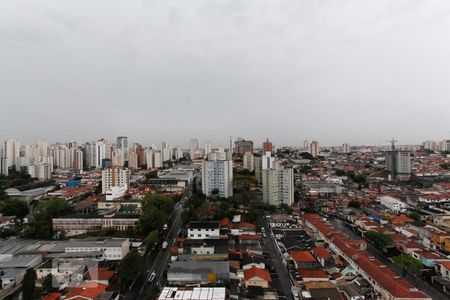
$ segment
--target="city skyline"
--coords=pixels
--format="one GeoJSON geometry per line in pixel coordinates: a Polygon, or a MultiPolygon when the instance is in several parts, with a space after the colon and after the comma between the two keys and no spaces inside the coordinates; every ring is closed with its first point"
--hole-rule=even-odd
{"type": "Polygon", "coordinates": [[[69,136],[77,140],[90,140],[102,136],[128,135],[132,141],[150,135],[155,142],[170,139],[174,144],[185,143],[187,137],[196,135],[201,141],[223,136],[223,146],[228,135],[238,133],[258,141],[268,136],[276,137],[278,145],[295,144],[308,137],[320,140],[325,146],[345,142],[352,144],[384,144],[387,137],[394,136],[406,144],[418,143],[426,139],[444,139],[449,133],[447,125],[450,92],[446,83],[450,71],[448,32],[450,25],[448,1],[325,1],[312,4],[306,1],[291,1],[280,3],[269,1],[226,1],[213,5],[206,0],[188,4],[182,1],[166,2],[96,1],[96,5],[86,6],[77,1],[58,2],[43,0],[33,4],[19,0],[5,0],[1,2],[0,21],[0,83],[2,135],[28,141],[38,136],[48,140],[64,140],[69,136]]]}

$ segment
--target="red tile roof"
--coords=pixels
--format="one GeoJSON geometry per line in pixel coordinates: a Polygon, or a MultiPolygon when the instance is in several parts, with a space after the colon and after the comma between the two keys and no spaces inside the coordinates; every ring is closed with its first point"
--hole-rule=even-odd
{"type": "Polygon", "coordinates": [[[245,234],[241,234],[243,235],[239,235],[239,239],[242,240],[260,240],[261,238],[261,237],[257,235],[245,234]]]}
{"type": "Polygon", "coordinates": [[[266,281],[271,282],[272,280],[270,274],[267,270],[258,268],[257,267],[253,267],[244,271],[244,278],[246,281],[251,279],[255,277],[258,277],[266,281]]]}
{"type": "Polygon", "coordinates": [[[64,300],[78,299],[80,298],[89,300],[91,299],[95,299],[101,293],[106,290],[107,286],[107,285],[102,284],[94,282],[89,282],[91,283],[87,283],[81,284],[69,291],[69,293],[65,296],[64,300]]]}
{"type": "MultiPolygon", "coordinates": [[[[329,235],[330,239],[338,249],[344,253],[346,257],[353,261],[371,278],[380,286],[396,298],[415,299],[432,299],[424,293],[420,291],[414,290],[414,287],[406,281],[402,279],[393,271],[384,265],[379,261],[371,257],[368,251],[359,250],[356,244],[344,234],[340,232],[336,232],[329,235]]],[[[329,224],[322,219],[318,214],[307,214],[304,219],[321,232],[321,228],[328,228],[329,224]]]]}
{"type": "Polygon", "coordinates": [[[325,248],[321,246],[319,246],[312,249],[312,250],[317,257],[326,258],[331,258],[332,256],[330,252],[325,248]]]}
{"type": "Polygon", "coordinates": [[[101,267],[96,270],[89,270],[88,276],[88,280],[108,280],[108,281],[114,276],[115,272],[106,268],[101,267]],[[95,272],[97,272],[97,278],[93,278],[90,276],[94,275],[95,277],[95,272]]]}
{"type": "Polygon", "coordinates": [[[292,259],[296,262],[316,262],[316,260],[310,252],[308,251],[306,251],[294,250],[290,252],[292,259]]]}
{"type": "Polygon", "coordinates": [[[299,269],[297,271],[301,278],[305,279],[306,278],[329,278],[329,276],[322,270],[304,269],[299,269]]]}

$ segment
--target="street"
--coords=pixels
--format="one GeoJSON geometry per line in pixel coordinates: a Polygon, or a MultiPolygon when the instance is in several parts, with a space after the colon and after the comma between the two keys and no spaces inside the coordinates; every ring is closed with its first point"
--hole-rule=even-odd
{"type": "Polygon", "coordinates": [[[181,230],[182,222],[181,215],[184,203],[192,196],[192,183],[186,189],[180,201],[175,205],[174,210],[170,216],[169,219],[170,226],[168,231],[166,240],[168,244],[167,249],[157,249],[148,253],[145,266],[130,288],[129,292],[124,299],[131,300],[145,298],[146,285],[148,284],[147,279],[152,272],[155,272],[156,276],[152,283],[147,286],[160,285],[164,284],[163,274],[168,264],[170,257],[170,249],[174,246],[175,240],[181,230]]]}
{"type": "MultiPolygon", "coordinates": [[[[442,293],[434,287],[427,281],[421,278],[417,278],[417,285],[418,289],[422,290],[427,294],[434,300],[443,300],[448,299],[447,296],[442,293]]],[[[401,276],[403,271],[395,264],[390,260],[380,251],[368,243],[367,246],[367,250],[377,259],[401,276]]],[[[339,230],[346,234],[350,238],[354,240],[363,238],[353,231],[347,226],[346,227],[342,220],[338,219],[328,218],[328,222],[335,226],[339,230]]],[[[414,286],[416,285],[416,278],[408,272],[404,279],[414,286]]]]}
{"type": "MultiPolygon", "coordinates": [[[[286,268],[282,262],[276,247],[274,238],[271,231],[266,219],[264,217],[260,217],[259,222],[265,229],[267,233],[265,240],[264,251],[270,253],[270,257],[273,264],[275,268],[278,279],[274,278],[272,283],[275,290],[276,289],[277,282],[281,289],[278,293],[283,293],[286,299],[293,300],[292,292],[291,289],[292,285],[290,276],[286,268]]],[[[281,300],[281,294],[280,297],[281,300]]]]}

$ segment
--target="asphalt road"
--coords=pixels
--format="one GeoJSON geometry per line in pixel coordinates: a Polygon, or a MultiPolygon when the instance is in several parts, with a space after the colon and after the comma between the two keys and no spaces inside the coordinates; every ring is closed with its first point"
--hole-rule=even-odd
{"type": "MultiPolygon", "coordinates": [[[[434,300],[444,300],[449,298],[445,295],[440,291],[434,287],[427,281],[421,278],[417,278],[417,288],[424,292],[434,300]]],[[[385,265],[394,271],[402,277],[402,270],[395,264],[391,261],[380,251],[368,243],[368,250],[375,258],[379,260],[385,265]]],[[[361,237],[344,224],[342,220],[329,218],[328,221],[338,229],[343,232],[347,235],[352,239],[361,239],[361,237]]],[[[408,272],[404,279],[414,286],[416,285],[416,278],[408,272]]]]}
{"type": "Polygon", "coordinates": [[[145,293],[148,288],[155,285],[162,286],[165,282],[166,278],[163,278],[163,274],[168,264],[170,257],[170,249],[174,246],[175,240],[181,230],[182,222],[181,214],[183,210],[184,203],[190,199],[192,195],[192,185],[189,185],[186,189],[180,201],[176,205],[172,213],[169,218],[169,222],[171,225],[168,230],[166,240],[169,243],[166,249],[161,248],[148,253],[146,257],[146,264],[141,273],[137,277],[131,286],[129,291],[125,298],[128,300],[141,299],[145,298],[145,293]],[[152,283],[147,282],[148,278],[152,272],[155,272],[156,276],[152,283]]]}
{"type": "Polygon", "coordinates": [[[278,279],[273,280],[274,289],[280,288],[286,299],[294,300],[291,289],[292,285],[290,276],[286,268],[282,262],[278,252],[275,244],[276,242],[272,234],[269,226],[266,219],[264,217],[260,217],[259,220],[260,224],[265,228],[266,236],[263,250],[270,253],[271,260],[275,268],[278,279]],[[274,285],[280,285],[278,287],[274,285]]]}

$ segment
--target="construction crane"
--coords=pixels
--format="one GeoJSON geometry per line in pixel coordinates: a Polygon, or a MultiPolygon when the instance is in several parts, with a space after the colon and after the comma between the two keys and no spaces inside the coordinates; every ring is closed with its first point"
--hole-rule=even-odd
{"type": "Polygon", "coordinates": [[[393,152],[395,149],[395,143],[399,141],[395,140],[395,138],[390,139],[392,140],[387,140],[387,142],[391,143],[391,148],[393,152]]]}

